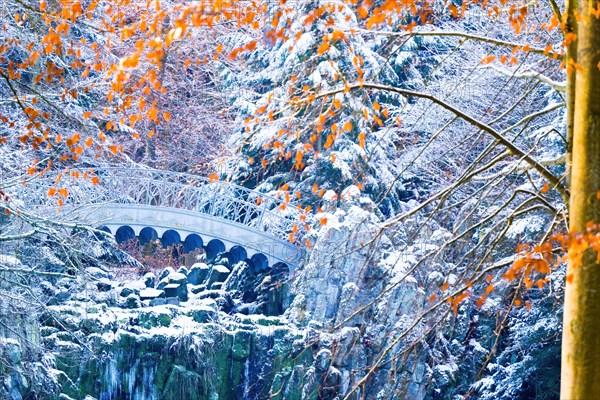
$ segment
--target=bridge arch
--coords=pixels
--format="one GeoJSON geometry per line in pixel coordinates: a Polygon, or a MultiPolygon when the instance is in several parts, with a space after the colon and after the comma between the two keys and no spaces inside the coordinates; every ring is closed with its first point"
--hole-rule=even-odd
{"type": "Polygon", "coordinates": [[[194,251],[194,250],[203,248],[203,241],[201,237],[197,234],[189,234],[185,239],[183,242],[184,250],[185,253],[188,253],[194,251]]]}
{"type": "Polygon", "coordinates": [[[252,255],[250,259],[251,263],[251,267],[254,273],[256,274],[264,272],[268,270],[269,264],[268,259],[264,254],[260,253],[255,253],[257,254],[252,255]]]}
{"type": "Polygon", "coordinates": [[[134,230],[129,225],[125,225],[118,228],[115,233],[115,239],[118,244],[121,244],[129,240],[133,239],[137,236],[134,230]]]}
{"type": "Polygon", "coordinates": [[[228,260],[230,267],[241,261],[245,261],[249,266],[254,274],[264,273],[272,269],[276,269],[278,278],[289,275],[289,269],[288,264],[281,262],[277,262],[270,267],[268,255],[248,249],[241,245],[221,240],[217,238],[205,237],[210,240],[204,246],[204,238],[198,234],[194,233],[181,233],[174,230],[164,230],[159,234],[157,230],[152,227],[132,227],[128,225],[123,225],[119,226],[102,226],[97,228],[111,234],[114,232],[115,238],[119,244],[137,237],[139,241],[142,245],[154,240],[160,239],[163,246],[169,246],[177,243],[182,244],[184,253],[186,254],[197,249],[202,249],[206,252],[208,261],[212,261],[221,256],[225,256],[228,260]]]}
{"type": "Polygon", "coordinates": [[[272,266],[270,273],[271,277],[273,281],[282,281],[287,280],[290,274],[290,270],[288,265],[282,262],[278,262],[272,266]]]}
{"type": "Polygon", "coordinates": [[[166,248],[175,244],[177,244],[181,242],[181,235],[175,230],[171,229],[164,231],[161,237],[161,243],[163,248],[166,248]]]}
{"type": "Polygon", "coordinates": [[[150,242],[154,241],[158,239],[158,234],[156,230],[151,227],[145,227],[139,232],[138,237],[141,245],[144,245],[150,242]]]}
{"type": "Polygon", "coordinates": [[[226,249],[226,247],[222,240],[217,239],[213,239],[208,242],[206,246],[205,245],[206,256],[209,261],[213,261],[217,256],[223,253],[225,253],[226,249]]]}
{"type": "Polygon", "coordinates": [[[245,261],[247,258],[247,253],[245,249],[241,246],[239,245],[235,245],[226,253],[229,263],[229,265],[234,265],[241,261],[245,261]]]}

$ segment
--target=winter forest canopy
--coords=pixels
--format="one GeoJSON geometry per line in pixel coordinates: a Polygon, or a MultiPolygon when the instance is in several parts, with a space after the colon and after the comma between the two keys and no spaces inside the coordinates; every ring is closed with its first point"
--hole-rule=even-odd
{"type": "Polygon", "coordinates": [[[198,1],[64,0],[0,0],[0,331],[1,399],[590,399],[600,393],[600,358],[595,353],[600,343],[600,232],[600,108],[600,3],[596,1],[516,0],[202,0],[198,1]]]}

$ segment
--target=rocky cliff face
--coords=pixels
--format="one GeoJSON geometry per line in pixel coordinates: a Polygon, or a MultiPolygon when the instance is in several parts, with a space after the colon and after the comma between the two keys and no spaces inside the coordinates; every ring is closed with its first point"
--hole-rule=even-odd
{"type": "Polygon", "coordinates": [[[138,279],[120,280],[102,268],[90,267],[75,280],[44,280],[40,285],[48,304],[37,320],[27,316],[29,333],[16,338],[30,337],[42,354],[30,354],[31,343],[12,339],[1,342],[1,359],[5,368],[0,398],[115,400],[120,399],[274,399],[287,400],[316,399],[460,398],[455,396],[494,398],[507,384],[516,398],[525,393],[535,393],[545,379],[552,380],[558,367],[549,366],[543,375],[531,359],[554,360],[559,315],[553,314],[556,307],[543,298],[544,306],[534,310],[546,323],[529,331],[513,320],[506,321],[507,329],[494,345],[498,304],[477,310],[465,303],[454,316],[447,308],[427,312],[430,301],[425,294],[453,278],[441,274],[445,266],[427,265],[428,274],[421,276],[413,272],[423,256],[434,250],[444,231],[431,224],[419,243],[400,252],[393,250],[407,233],[396,230],[391,238],[378,235],[370,201],[362,200],[340,206],[326,215],[328,223],[310,239],[313,245],[299,270],[289,277],[285,268],[257,269],[243,261],[230,265],[226,256],[176,269],[166,268],[156,275],[149,273],[138,279]],[[490,363],[489,351],[495,344],[499,356],[490,363]],[[525,341],[531,346],[525,351],[519,345],[525,341]]]}
{"type": "MultiPolygon", "coordinates": [[[[40,317],[36,332],[52,366],[48,375],[54,385],[42,390],[26,379],[20,357],[9,356],[12,363],[4,384],[5,398],[118,399],[331,399],[340,398],[358,383],[389,339],[382,327],[390,317],[388,311],[376,310],[369,304],[385,287],[385,266],[379,266],[368,249],[356,251],[360,244],[355,238],[368,224],[369,213],[357,206],[330,216],[332,222],[314,238],[314,250],[309,253],[303,268],[290,278],[282,267],[260,271],[243,262],[230,266],[226,257],[218,257],[210,263],[199,262],[188,268],[167,268],[157,276],[151,273],[132,281],[118,281],[110,272],[91,266],[76,280],[44,280],[40,286],[48,298],[48,305],[40,317]],[[364,315],[376,314],[377,325],[364,315]]],[[[424,296],[413,280],[385,294],[398,314],[409,314],[424,296]]],[[[358,398],[366,392],[384,389],[389,367],[377,371],[350,398],[358,398]]],[[[414,382],[423,380],[425,365],[417,362],[414,382]]],[[[7,355],[20,351],[19,341],[12,341],[6,348],[7,355]]],[[[424,396],[420,386],[413,390],[416,399],[424,396]]]]}

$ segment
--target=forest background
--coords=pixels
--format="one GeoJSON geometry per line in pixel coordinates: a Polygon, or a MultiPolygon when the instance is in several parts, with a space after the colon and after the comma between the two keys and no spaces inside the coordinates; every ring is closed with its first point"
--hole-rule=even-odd
{"type": "MultiPolygon", "coordinates": [[[[582,398],[595,391],[595,325],[600,322],[595,273],[598,172],[593,83],[597,81],[598,61],[594,48],[599,10],[597,2],[513,1],[270,1],[131,2],[127,1],[6,1],[2,3],[0,146],[3,219],[2,245],[17,246],[42,234],[55,238],[68,258],[76,259],[72,237],[61,232],[75,222],[35,215],[11,192],[28,180],[45,185],[47,197],[59,207],[69,201],[69,193],[54,173],[101,183],[93,169],[120,163],[202,174],[216,180],[228,180],[279,197],[303,213],[288,239],[310,252],[319,237],[343,222],[336,213],[350,202],[370,212],[349,231],[347,253],[366,252],[368,260],[356,270],[379,270],[392,281],[373,298],[376,303],[408,280],[416,280],[424,303],[414,320],[388,320],[389,341],[353,390],[364,385],[393,348],[397,360],[423,350],[441,366],[469,370],[465,382],[436,380],[440,393],[479,393],[480,397],[542,392],[531,377],[556,372],[556,347],[561,335],[561,302],[566,281],[567,326],[580,325],[567,331],[563,359],[563,397],[582,398]],[[494,321],[482,352],[473,366],[462,365],[480,348],[469,341],[480,316],[494,321]],[[448,340],[448,329],[465,329],[462,346],[448,340]],[[22,222],[34,227],[23,234],[22,222]]],[[[27,292],[14,293],[14,287],[5,290],[15,299],[29,298],[27,292]]]]}

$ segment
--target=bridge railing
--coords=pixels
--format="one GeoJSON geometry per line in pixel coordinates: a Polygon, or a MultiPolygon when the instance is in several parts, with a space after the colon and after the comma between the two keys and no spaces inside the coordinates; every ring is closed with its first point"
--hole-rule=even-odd
{"type": "MultiPolygon", "coordinates": [[[[281,199],[231,183],[222,181],[213,181],[204,177],[188,174],[150,169],[115,167],[94,169],[94,173],[101,180],[95,184],[88,180],[77,179],[73,176],[67,174],[54,186],[68,190],[68,197],[63,200],[65,206],[76,207],[83,205],[111,203],[128,204],[137,204],[176,208],[197,212],[238,223],[266,233],[280,239],[287,240],[295,225],[299,223],[300,213],[296,207],[286,203],[281,199]]],[[[56,199],[47,197],[48,186],[35,181],[24,186],[22,195],[25,205],[33,203],[56,207],[56,199]]]]}

